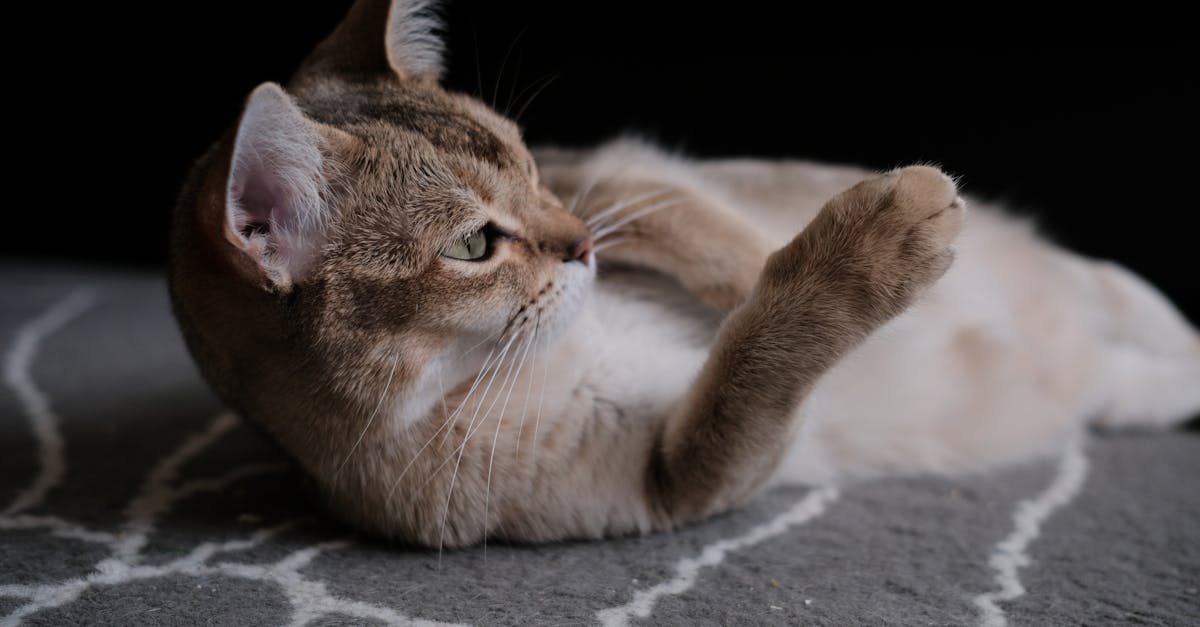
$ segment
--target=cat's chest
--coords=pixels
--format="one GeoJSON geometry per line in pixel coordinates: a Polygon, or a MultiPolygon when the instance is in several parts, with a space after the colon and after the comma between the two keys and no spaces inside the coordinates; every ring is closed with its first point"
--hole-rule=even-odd
{"type": "Polygon", "coordinates": [[[720,320],[719,314],[701,304],[670,280],[657,275],[633,271],[602,272],[579,319],[570,332],[573,349],[563,358],[577,361],[581,367],[579,385],[598,397],[624,399],[627,405],[644,405],[647,409],[661,408],[677,399],[688,386],[703,363],[720,320]]]}

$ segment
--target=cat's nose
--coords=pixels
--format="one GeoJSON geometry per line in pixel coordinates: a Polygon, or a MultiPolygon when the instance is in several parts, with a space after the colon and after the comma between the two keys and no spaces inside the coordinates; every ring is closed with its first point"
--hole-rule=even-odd
{"type": "Polygon", "coordinates": [[[564,262],[577,261],[587,264],[593,247],[593,237],[589,234],[585,236],[574,240],[567,247],[565,251],[564,262]]]}

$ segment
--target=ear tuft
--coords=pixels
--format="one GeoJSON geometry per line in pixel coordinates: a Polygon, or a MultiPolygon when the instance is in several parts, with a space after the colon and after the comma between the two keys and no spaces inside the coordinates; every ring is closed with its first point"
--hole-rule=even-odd
{"type": "Polygon", "coordinates": [[[321,243],[326,213],[322,196],[326,183],[323,172],[322,139],[316,126],[308,120],[278,84],[264,82],[251,93],[237,131],[226,190],[226,238],[256,261],[274,283],[286,285],[301,278],[321,243]]]}
{"type": "Polygon", "coordinates": [[[384,42],[388,61],[393,70],[402,77],[430,77],[437,80],[443,72],[444,45],[438,33],[442,27],[442,23],[436,12],[436,0],[393,0],[389,13],[384,42]]]}

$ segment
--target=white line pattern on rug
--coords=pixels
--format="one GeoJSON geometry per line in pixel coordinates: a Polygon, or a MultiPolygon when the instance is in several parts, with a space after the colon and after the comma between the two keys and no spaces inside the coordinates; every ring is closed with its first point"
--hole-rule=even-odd
{"type": "Polygon", "coordinates": [[[0,514],[0,530],[30,530],[43,529],[55,536],[79,540],[95,544],[107,544],[116,542],[118,536],[112,533],[89,530],[79,525],[51,516],[32,516],[26,515],[10,516],[0,514]]]}
{"type": "Polygon", "coordinates": [[[114,558],[133,563],[140,559],[140,553],[160,516],[171,509],[175,502],[201,491],[217,491],[238,480],[246,477],[285,470],[287,466],[281,463],[269,464],[255,464],[235,469],[220,478],[190,482],[180,487],[172,487],[171,483],[177,479],[181,467],[204,451],[223,435],[233,430],[238,424],[237,417],[230,413],[223,413],[215,418],[205,431],[191,437],[170,455],[159,462],[146,478],[138,493],[125,509],[127,520],[121,539],[114,545],[114,558]]]}
{"type": "Polygon", "coordinates": [[[719,540],[705,547],[698,556],[681,559],[675,566],[675,575],[672,579],[636,593],[630,603],[597,611],[596,618],[606,627],[616,627],[628,625],[633,617],[648,618],[661,597],[682,594],[694,586],[702,568],[719,565],[729,553],[752,546],[779,535],[797,526],[804,524],[822,514],[839,496],[838,489],[831,487],[815,488],[803,499],[786,511],[767,522],[757,526],[741,536],[719,540]]]}
{"type": "Polygon", "coordinates": [[[87,289],[78,289],[54,304],[42,314],[20,328],[5,361],[5,381],[18,398],[31,425],[37,447],[39,470],[33,482],[15,498],[2,514],[7,515],[16,514],[41,504],[48,492],[56,486],[66,474],[65,444],[57,428],[58,418],[52,411],[48,397],[35,385],[31,372],[33,360],[43,340],[94,305],[95,293],[87,289]]]}
{"type": "Polygon", "coordinates": [[[1062,453],[1055,476],[1049,486],[1034,499],[1024,500],[1017,504],[1013,515],[1014,525],[1013,533],[995,546],[988,563],[995,571],[995,580],[1000,589],[976,596],[973,601],[980,611],[980,624],[985,627],[1004,627],[1007,623],[1007,617],[998,602],[1015,600],[1026,593],[1017,570],[1032,563],[1026,549],[1040,534],[1041,526],[1050,515],[1073,500],[1082,487],[1088,473],[1089,463],[1083,452],[1082,438],[1073,438],[1062,453]]]}
{"type": "Polygon", "coordinates": [[[222,436],[237,427],[237,418],[227,413],[218,414],[203,432],[192,436],[155,465],[125,509],[125,524],[119,534],[88,529],[81,525],[55,517],[17,514],[42,502],[46,494],[62,480],[66,471],[65,445],[47,396],[37,387],[29,371],[42,340],[93,305],[94,297],[89,290],[76,290],[20,329],[6,360],[6,381],[15,391],[31,423],[38,445],[39,473],[0,516],[0,530],[43,530],[52,535],[109,547],[111,555],[97,563],[90,574],[58,582],[33,585],[0,584],[0,596],[23,599],[28,601],[0,619],[0,627],[16,627],[24,618],[39,611],[71,603],[92,586],[113,585],[172,575],[207,577],[221,575],[276,583],[292,606],[291,625],[302,625],[329,613],[380,620],[388,624],[430,626],[448,624],[410,618],[390,608],[338,598],[327,591],[324,582],[306,579],[299,571],[324,551],[349,546],[346,540],[320,543],[296,550],[277,562],[260,564],[234,563],[207,563],[214,555],[253,549],[298,524],[294,521],[258,530],[245,539],[196,545],[185,557],[157,566],[141,565],[142,551],[159,518],[177,503],[197,493],[217,491],[241,479],[287,468],[279,463],[244,465],[215,478],[194,479],[174,486],[185,463],[199,456],[222,436]]]}

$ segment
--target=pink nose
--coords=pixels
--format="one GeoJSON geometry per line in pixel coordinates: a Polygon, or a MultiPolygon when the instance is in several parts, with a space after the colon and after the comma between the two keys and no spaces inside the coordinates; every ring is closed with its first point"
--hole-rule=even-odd
{"type": "Polygon", "coordinates": [[[575,240],[566,248],[564,261],[579,261],[586,264],[588,262],[593,246],[593,240],[590,234],[584,237],[575,240]]]}

